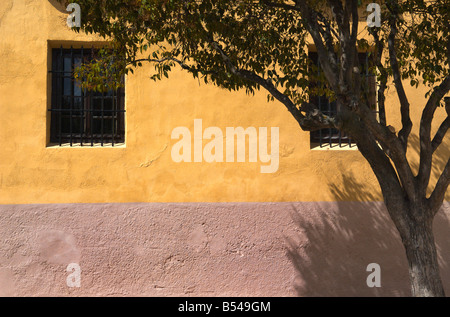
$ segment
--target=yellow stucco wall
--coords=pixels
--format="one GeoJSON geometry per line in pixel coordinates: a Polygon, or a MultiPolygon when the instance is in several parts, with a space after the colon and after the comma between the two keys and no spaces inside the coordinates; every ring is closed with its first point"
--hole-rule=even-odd
{"type": "MultiPolygon", "coordinates": [[[[59,11],[53,0],[2,0],[0,7],[0,204],[42,203],[141,202],[197,202],[381,200],[379,186],[370,168],[357,150],[310,150],[309,133],[302,131],[283,105],[276,102],[268,103],[264,91],[253,97],[241,92],[230,92],[200,83],[181,71],[174,71],[167,80],[155,83],[148,78],[153,68],[145,67],[126,78],[126,145],[119,147],[48,147],[49,65],[49,49],[62,43],[99,41],[94,37],[72,32],[66,25],[67,13],[59,11]],[[175,163],[171,157],[171,148],[178,141],[170,139],[173,128],[184,126],[193,131],[194,119],[202,119],[203,128],[215,126],[225,131],[225,127],[280,127],[280,159],[278,171],[272,174],[260,173],[261,162],[253,163],[175,163]],[[366,191],[373,192],[370,196],[359,194],[366,191]]],[[[424,90],[407,87],[407,93],[413,105],[412,118],[415,125],[419,122],[421,107],[425,104],[424,90]]],[[[398,129],[400,121],[395,90],[390,88],[387,98],[387,120],[398,129]]],[[[439,157],[448,157],[449,138],[439,151],[439,157]]],[[[417,162],[417,153],[412,149],[408,155],[417,162]]],[[[442,161],[435,165],[436,173],[442,169],[442,161]]],[[[436,117],[443,117],[444,109],[438,109],[436,117]]],[[[417,130],[411,135],[417,145],[417,130]]],[[[436,182],[435,174],[431,184],[436,182]]]]}

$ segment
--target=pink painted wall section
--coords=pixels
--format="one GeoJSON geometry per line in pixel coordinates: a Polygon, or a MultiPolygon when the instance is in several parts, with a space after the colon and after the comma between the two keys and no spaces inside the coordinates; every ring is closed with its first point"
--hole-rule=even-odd
{"type": "MultiPolygon", "coordinates": [[[[312,202],[308,203],[161,203],[0,205],[0,296],[409,296],[409,289],[406,260],[400,240],[381,203],[345,202],[312,202]],[[378,263],[381,268],[381,288],[369,288],[365,282],[369,274],[366,270],[368,263],[378,263]],[[78,263],[81,269],[81,287],[68,287],[66,280],[71,273],[66,271],[68,263],[78,263]]],[[[447,235],[450,222],[450,203],[446,202],[439,213],[434,224],[442,275],[447,292],[450,292],[450,242],[447,235]]]]}

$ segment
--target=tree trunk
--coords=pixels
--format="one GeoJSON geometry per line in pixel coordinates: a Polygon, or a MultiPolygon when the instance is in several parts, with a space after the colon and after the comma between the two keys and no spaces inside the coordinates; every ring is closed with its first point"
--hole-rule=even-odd
{"type": "MultiPolygon", "coordinates": [[[[381,149],[373,134],[367,132],[366,127],[351,114],[345,121],[344,129],[357,141],[358,148],[370,165],[376,176],[383,194],[384,201],[391,219],[394,223],[401,237],[406,253],[409,269],[412,296],[419,297],[444,297],[445,293],[440,275],[436,249],[432,229],[434,214],[426,202],[425,194],[419,194],[423,191],[418,188],[419,184],[413,181],[414,190],[412,194],[403,188],[402,184],[410,185],[407,173],[403,179],[399,179],[400,175],[390,161],[390,155],[381,149]]],[[[345,106],[343,111],[352,107],[342,101],[345,106]]],[[[396,165],[408,164],[402,161],[396,165]]],[[[410,169],[409,165],[403,168],[410,169]]],[[[345,114],[350,113],[348,110],[345,114]]]]}
{"type": "Polygon", "coordinates": [[[437,253],[432,230],[432,220],[426,224],[420,223],[411,224],[409,231],[409,237],[408,241],[403,240],[409,266],[409,272],[412,296],[419,297],[441,297],[445,296],[444,290],[439,271],[439,266],[437,258],[437,253]]]}

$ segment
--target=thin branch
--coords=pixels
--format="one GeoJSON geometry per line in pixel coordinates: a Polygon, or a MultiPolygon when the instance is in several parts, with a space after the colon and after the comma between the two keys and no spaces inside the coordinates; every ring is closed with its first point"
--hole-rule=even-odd
{"type": "Polygon", "coordinates": [[[351,43],[356,43],[357,39],[359,22],[358,7],[358,0],[352,0],[351,4],[352,14],[352,28],[351,39],[351,43]]]}
{"type": "Polygon", "coordinates": [[[133,61],[128,62],[126,66],[128,66],[134,64],[138,62],[149,62],[162,63],[168,61],[173,61],[177,63],[184,69],[190,69],[190,67],[182,62],[182,61],[173,57],[163,57],[165,58],[157,59],[152,59],[146,58],[131,60],[133,61]]]}
{"type": "Polygon", "coordinates": [[[331,24],[329,20],[320,12],[315,11],[315,13],[319,21],[328,29],[329,33],[333,35],[337,40],[339,39],[339,35],[332,27],[331,29],[331,24]]]}
{"type": "Polygon", "coordinates": [[[235,66],[217,42],[213,41],[209,43],[213,49],[219,53],[229,71],[233,74],[256,83],[264,87],[276,99],[285,105],[288,110],[298,122],[303,130],[308,131],[329,127],[330,128],[335,126],[334,118],[325,115],[314,106],[308,103],[303,104],[299,109],[289,98],[289,97],[280,92],[273,84],[270,79],[266,79],[257,74],[247,70],[241,69],[235,66]],[[307,114],[303,116],[302,111],[307,114]]]}
{"type": "Polygon", "coordinates": [[[271,7],[284,9],[287,10],[293,10],[298,11],[300,10],[293,5],[290,5],[283,2],[282,3],[269,1],[267,0],[260,0],[260,3],[271,7]]]}
{"type": "Polygon", "coordinates": [[[338,78],[337,76],[338,72],[337,61],[331,57],[333,57],[334,52],[329,52],[325,46],[321,36],[320,30],[321,28],[318,23],[315,13],[305,1],[299,0],[295,0],[295,6],[300,12],[302,19],[304,22],[307,30],[312,37],[317,50],[322,69],[327,80],[331,87],[335,91],[339,91],[338,82],[338,78]]]}
{"type": "Polygon", "coordinates": [[[381,79],[378,91],[378,100],[379,120],[381,125],[386,126],[387,122],[386,120],[385,103],[385,92],[387,88],[387,81],[388,75],[386,69],[382,63],[382,58],[384,47],[384,42],[382,39],[380,40],[379,32],[379,28],[372,28],[376,29],[372,34],[374,38],[376,49],[376,58],[375,62],[378,70],[379,70],[381,75],[381,79]]]}
{"type": "Polygon", "coordinates": [[[450,76],[447,76],[441,84],[433,90],[423,110],[421,119],[419,132],[420,146],[420,156],[419,171],[416,177],[419,182],[421,192],[425,193],[428,186],[431,172],[433,149],[431,138],[431,126],[434,114],[442,99],[450,90],[450,76]]]}
{"type": "Polygon", "coordinates": [[[327,0],[327,1],[330,6],[332,13],[333,14],[338,25],[340,30],[344,31],[348,34],[350,33],[349,30],[349,26],[345,21],[346,19],[343,6],[341,1],[339,0],[327,0]]]}
{"type": "Polygon", "coordinates": [[[400,69],[396,52],[395,47],[395,42],[396,36],[398,32],[397,26],[398,8],[398,1],[390,1],[393,7],[390,7],[391,13],[389,21],[390,25],[390,33],[388,37],[388,41],[389,55],[390,62],[393,73],[393,78],[397,93],[400,103],[400,109],[401,115],[402,127],[398,134],[398,136],[402,144],[405,151],[407,151],[408,139],[410,133],[412,129],[412,122],[410,118],[410,104],[407,97],[405,92],[400,74],[400,69]]]}
{"type": "Polygon", "coordinates": [[[428,200],[431,210],[435,215],[437,211],[438,211],[440,206],[441,206],[448,188],[450,184],[450,159],[449,159],[441,175],[438,180],[434,190],[428,200]]]}
{"type": "Polygon", "coordinates": [[[335,52],[334,42],[333,39],[333,35],[337,39],[339,39],[339,35],[337,34],[333,28],[331,28],[329,21],[326,21],[325,17],[321,14],[317,12],[313,13],[316,15],[318,20],[323,24],[319,27],[319,31],[321,34],[328,51],[329,56],[332,61],[337,61],[337,56],[335,52]]]}
{"type": "Polygon", "coordinates": [[[434,153],[442,142],[447,132],[450,128],[450,116],[446,116],[448,117],[443,121],[435,135],[431,144],[433,154],[434,153]]]}
{"type": "MultiPolygon", "coordinates": [[[[357,34],[357,24],[353,26],[353,33],[350,32],[350,17],[354,9],[352,8],[353,0],[346,1],[345,8],[341,0],[327,0],[337,24],[339,32],[339,41],[341,50],[339,56],[340,60],[339,79],[339,88],[340,93],[349,93],[353,82],[353,69],[357,62],[356,40],[357,34]]],[[[357,18],[357,12],[353,19],[357,18]]]]}

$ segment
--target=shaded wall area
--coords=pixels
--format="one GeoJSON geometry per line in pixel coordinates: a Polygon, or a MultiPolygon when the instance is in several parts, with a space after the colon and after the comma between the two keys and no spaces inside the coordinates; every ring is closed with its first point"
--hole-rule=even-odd
{"type": "MultiPolygon", "coordinates": [[[[302,242],[288,239],[288,256],[296,270],[297,274],[294,286],[299,296],[410,296],[408,269],[406,258],[400,237],[388,216],[383,203],[379,202],[375,203],[348,202],[332,203],[312,203],[309,209],[313,217],[309,217],[303,214],[298,206],[293,205],[292,217],[302,233],[302,242]],[[369,288],[366,283],[367,276],[371,273],[366,271],[369,263],[376,263],[380,265],[381,271],[381,288],[369,288]]],[[[449,204],[447,203],[435,218],[434,229],[439,258],[441,275],[446,291],[450,291],[449,252],[449,204]]]]}
{"type": "MultiPolygon", "coordinates": [[[[406,260],[399,238],[387,216],[382,203],[325,202],[287,203],[164,203],[0,205],[0,295],[9,296],[409,296],[409,289],[406,260]],[[368,263],[378,263],[381,267],[381,288],[369,288],[366,284],[368,263]],[[66,270],[68,263],[79,263],[81,271],[81,287],[68,287],[66,280],[69,274],[66,270]]],[[[448,266],[450,259],[448,239],[450,204],[446,203],[434,222],[442,274],[446,288],[450,291],[450,277],[448,266]]]]}

